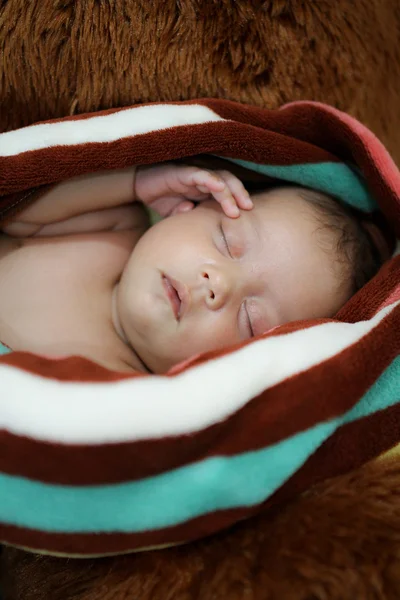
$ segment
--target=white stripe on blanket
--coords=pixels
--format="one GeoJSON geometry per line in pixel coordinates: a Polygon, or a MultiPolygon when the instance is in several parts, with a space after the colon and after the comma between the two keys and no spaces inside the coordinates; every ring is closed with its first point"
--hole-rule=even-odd
{"type": "Polygon", "coordinates": [[[173,377],[156,376],[106,383],[83,383],[61,382],[28,373],[15,367],[0,364],[0,427],[14,433],[38,439],[64,443],[96,444],[137,440],[190,433],[204,428],[225,419],[263,391],[293,375],[329,359],[358,341],[376,327],[400,302],[398,301],[378,312],[372,319],[352,324],[331,322],[287,334],[256,341],[236,351],[189,369],[173,377]]]}
{"type": "Polygon", "coordinates": [[[176,105],[161,104],[157,105],[141,106],[121,110],[111,114],[70,121],[61,121],[39,124],[0,134],[0,157],[12,156],[23,152],[41,149],[61,145],[74,145],[95,142],[108,142],[127,137],[179,126],[202,124],[207,122],[226,121],[212,110],[204,106],[194,104],[188,105],[176,105]]]}

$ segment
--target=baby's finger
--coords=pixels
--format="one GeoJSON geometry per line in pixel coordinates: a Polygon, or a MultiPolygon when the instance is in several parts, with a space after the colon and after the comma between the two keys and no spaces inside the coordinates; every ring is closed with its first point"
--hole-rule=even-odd
{"type": "Polygon", "coordinates": [[[209,193],[213,191],[220,191],[225,187],[225,182],[217,175],[213,172],[204,170],[198,170],[192,174],[192,179],[191,183],[196,186],[197,190],[203,193],[209,193]]]}
{"type": "Polygon", "coordinates": [[[239,208],[246,210],[251,210],[254,205],[248,192],[241,181],[235,175],[228,171],[222,170],[216,173],[225,181],[239,208]]]}
{"type": "Polygon", "coordinates": [[[202,170],[193,174],[193,183],[199,191],[212,195],[215,200],[220,203],[222,208],[226,215],[232,218],[237,218],[240,214],[240,212],[237,203],[225,181],[215,173],[202,170]]]}
{"type": "Polygon", "coordinates": [[[177,179],[175,191],[190,199],[197,200],[202,195],[210,193],[210,189],[221,190],[224,184],[219,177],[215,176],[212,172],[194,167],[187,166],[177,170],[175,174],[177,179]]]}
{"type": "Polygon", "coordinates": [[[246,210],[251,210],[254,205],[247,191],[241,181],[229,171],[221,170],[213,172],[203,170],[193,174],[194,183],[199,191],[204,192],[208,191],[221,205],[226,215],[232,218],[237,218],[240,214],[239,208],[246,210]]]}

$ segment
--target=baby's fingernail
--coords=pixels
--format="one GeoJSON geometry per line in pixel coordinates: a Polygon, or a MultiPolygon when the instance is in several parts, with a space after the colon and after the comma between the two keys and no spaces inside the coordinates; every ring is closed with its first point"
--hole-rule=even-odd
{"type": "Polygon", "coordinates": [[[253,203],[252,198],[251,200],[250,196],[245,196],[244,199],[245,204],[250,207],[253,207],[254,204],[253,203]]]}

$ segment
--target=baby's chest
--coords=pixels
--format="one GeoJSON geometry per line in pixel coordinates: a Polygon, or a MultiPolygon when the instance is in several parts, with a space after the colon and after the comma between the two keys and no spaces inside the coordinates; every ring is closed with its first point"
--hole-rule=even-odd
{"type": "Polygon", "coordinates": [[[75,339],[87,337],[98,327],[107,308],[103,303],[108,302],[109,292],[120,276],[135,244],[134,235],[132,231],[121,231],[74,235],[54,238],[36,238],[21,240],[2,237],[0,241],[0,339],[12,347],[25,345],[29,348],[40,339],[45,343],[56,339],[75,339]]]}

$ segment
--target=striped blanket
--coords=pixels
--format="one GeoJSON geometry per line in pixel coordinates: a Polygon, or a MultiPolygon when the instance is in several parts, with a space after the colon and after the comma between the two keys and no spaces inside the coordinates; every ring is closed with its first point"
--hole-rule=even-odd
{"type": "MultiPolygon", "coordinates": [[[[400,257],[394,258],[332,318],[287,324],[235,347],[194,357],[162,376],[113,372],[76,355],[58,361],[24,352],[0,353],[0,541],[45,553],[79,556],[102,555],[182,543],[206,536],[310,488],[316,482],[356,468],[396,447],[400,442],[400,257]]],[[[367,213],[381,210],[400,238],[400,174],[387,152],[373,134],[353,118],[323,104],[299,101],[272,111],[221,100],[204,99],[195,101],[142,105],[44,122],[0,135],[0,220],[28,202],[42,186],[84,173],[202,155],[222,158],[249,174],[296,183],[327,192],[367,213]]]]}

